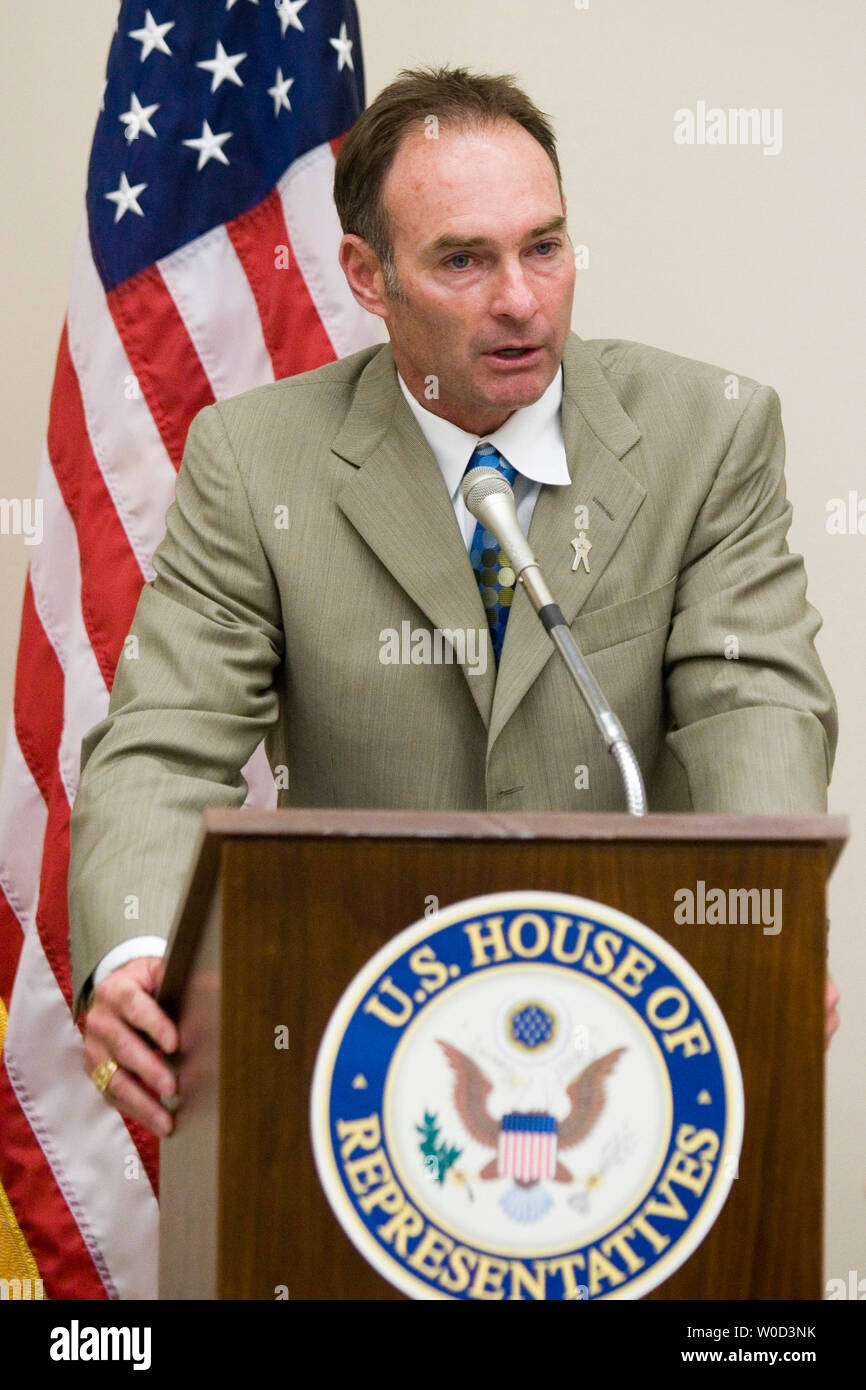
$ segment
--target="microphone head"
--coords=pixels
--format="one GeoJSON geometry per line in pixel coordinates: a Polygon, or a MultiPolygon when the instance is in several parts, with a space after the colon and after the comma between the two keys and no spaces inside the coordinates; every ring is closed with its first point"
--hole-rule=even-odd
{"type": "Polygon", "coordinates": [[[505,477],[494,468],[489,466],[479,465],[466,472],[462,485],[462,492],[464,503],[471,514],[478,518],[477,508],[487,499],[495,495],[506,496],[514,500],[512,488],[505,477]]]}

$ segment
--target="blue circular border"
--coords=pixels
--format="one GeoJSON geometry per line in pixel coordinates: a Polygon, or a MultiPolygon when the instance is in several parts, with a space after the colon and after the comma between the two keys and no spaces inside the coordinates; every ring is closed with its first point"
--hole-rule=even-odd
{"type": "MultiPolygon", "coordinates": [[[[668,1070],[673,1102],[671,1131],[662,1162],[635,1206],[604,1234],[571,1249],[567,1255],[584,1255],[631,1222],[655,1189],[677,1149],[677,1136],[682,1125],[711,1129],[721,1140],[700,1196],[677,1183],[676,1196],[688,1214],[685,1222],[653,1214],[651,1226],[670,1241],[663,1251],[654,1255],[646,1238],[628,1240],[645,1261],[640,1269],[599,1297],[629,1297],[629,1286],[639,1285],[642,1293],[662,1282],[683,1260],[648,1284],[654,1265],[669,1262],[725,1176],[722,1165],[738,1157],[742,1126],[742,1086],[735,1050],[715,1001],[687,961],[655,932],[615,909],[583,899],[533,891],[496,894],[456,904],[411,927],[392,939],[351,983],[334,1013],[333,1026],[350,996],[359,995],[341,1032],[329,1078],[327,1112],[331,1161],[339,1177],[340,1188],[366,1238],[385,1258],[386,1264],[399,1266],[412,1286],[425,1285],[429,1296],[475,1301],[467,1291],[444,1295],[435,1282],[418,1274],[376,1236],[388,1218],[379,1208],[366,1215],[342,1173],[337,1122],[379,1115],[383,1147],[397,1181],[397,1172],[386,1143],[383,1104],[389,1066],[404,1031],[455,984],[497,970],[502,964],[546,965],[571,971],[606,989],[621,1003],[631,1007],[656,1040],[668,1070]],[[503,935],[515,917],[531,913],[544,917],[552,929],[554,916],[565,912],[600,929],[626,937],[612,969],[616,969],[630,943],[652,958],[654,965],[635,1000],[596,973],[558,959],[549,947],[531,958],[512,954],[509,960],[472,967],[472,949],[464,928],[470,923],[489,916],[503,917],[503,935]],[[673,987],[689,997],[688,1025],[699,1019],[712,1047],[708,1053],[688,1056],[665,1049],[665,1030],[652,1023],[638,1005],[657,990],[673,987]],[[401,1027],[390,1028],[362,1007],[386,977],[413,1002],[412,1012],[401,1027]],[[409,966],[409,956],[427,944],[445,966],[455,963],[461,972],[418,1002],[419,975],[409,966]],[[715,1018],[696,996],[689,976],[697,980],[712,1006],[715,1018]],[[387,962],[359,993],[358,987],[381,957],[387,962]],[[729,1048],[728,1067],[736,1075],[727,1077],[717,1034],[729,1048]],[[362,1070],[367,1085],[360,1091],[351,1084],[362,1070]],[[703,1091],[712,1097],[707,1105],[697,1101],[703,1091]]],[[[564,1258],[562,1250],[500,1255],[501,1259],[552,1260],[564,1258]]],[[[549,1302],[562,1298],[565,1291],[562,1275],[548,1273],[549,1302]]],[[[458,1241],[465,1248],[482,1255],[497,1254],[489,1248],[458,1241]]],[[[326,1033],[317,1065],[318,1085],[322,1085],[326,1033]]],[[[355,1244],[370,1258],[366,1245],[347,1227],[355,1244]]],[[[446,1225],[424,1221],[451,1238],[446,1225]]],[[[711,1221],[683,1258],[687,1257],[709,1230],[711,1221]]],[[[726,1198],[732,1180],[728,1177],[718,1209],[726,1198]]],[[[581,959],[593,952],[591,937],[581,959]]],[[[409,1204],[413,1196],[399,1183],[409,1204]]],[[[321,1175],[323,1155],[316,1153],[321,1175]]]]}

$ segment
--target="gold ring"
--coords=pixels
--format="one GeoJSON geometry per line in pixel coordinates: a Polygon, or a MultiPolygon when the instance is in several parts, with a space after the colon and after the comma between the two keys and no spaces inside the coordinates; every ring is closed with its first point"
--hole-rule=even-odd
{"type": "Polygon", "coordinates": [[[96,1086],[100,1093],[104,1095],[107,1091],[113,1076],[118,1069],[119,1064],[114,1058],[110,1057],[98,1065],[91,1073],[91,1079],[96,1086]]]}

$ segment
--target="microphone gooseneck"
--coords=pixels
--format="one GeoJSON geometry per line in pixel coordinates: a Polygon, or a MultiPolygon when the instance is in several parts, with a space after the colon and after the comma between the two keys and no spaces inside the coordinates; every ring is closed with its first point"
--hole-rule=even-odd
{"type": "Polygon", "coordinates": [[[624,785],[628,812],[633,815],[645,815],[647,808],[645,788],[638,763],[622,726],[610,707],[578,648],[560,609],[546,583],[527,539],[520,528],[512,489],[506,479],[493,467],[479,466],[468,471],[462,486],[464,502],[472,515],[495,536],[509,560],[517,581],[522,584],[551,639],[562,657],[610,752],[616,760],[624,785]]]}

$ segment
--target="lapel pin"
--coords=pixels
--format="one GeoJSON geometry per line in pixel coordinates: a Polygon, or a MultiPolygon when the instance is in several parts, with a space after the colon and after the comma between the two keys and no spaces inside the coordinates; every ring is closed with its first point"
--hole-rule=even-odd
{"type": "Polygon", "coordinates": [[[572,571],[576,571],[582,563],[587,574],[590,572],[588,560],[589,550],[593,547],[584,530],[580,530],[577,536],[571,540],[571,545],[575,552],[574,561],[572,567],[572,571]]]}

